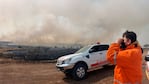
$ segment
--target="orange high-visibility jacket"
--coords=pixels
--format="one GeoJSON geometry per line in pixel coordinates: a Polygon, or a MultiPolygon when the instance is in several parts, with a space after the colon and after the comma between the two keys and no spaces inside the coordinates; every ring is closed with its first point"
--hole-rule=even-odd
{"type": "Polygon", "coordinates": [[[142,47],[138,46],[136,48],[134,44],[129,45],[125,50],[120,49],[120,44],[116,43],[112,43],[114,44],[111,44],[107,52],[107,60],[111,63],[116,65],[114,71],[114,84],[142,84],[142,53],[141,48],[142,47]]]}

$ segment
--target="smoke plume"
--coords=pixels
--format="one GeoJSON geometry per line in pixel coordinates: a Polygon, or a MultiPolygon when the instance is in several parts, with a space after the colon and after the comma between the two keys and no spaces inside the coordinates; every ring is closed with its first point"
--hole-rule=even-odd
{"type": "Polygon", "coordinates": [[[131,30],[137,33],[139,42],[143,44],[149,43],[148,35],[149,35],[147,31],[149,30],[149,5],[148,7],[149,1],[147,0],[0,0],[0,40],[12,41],[17,43],[28,44],[35,45],[33,44],[41,45],[46,44],[44,45],[53,44],[81,44],[87,44],[94,43],[98,41],[102,42],[103,43],[110,43],[120,37],[121,37],[122,33],[126,31],[127,30],[131,30]]]}

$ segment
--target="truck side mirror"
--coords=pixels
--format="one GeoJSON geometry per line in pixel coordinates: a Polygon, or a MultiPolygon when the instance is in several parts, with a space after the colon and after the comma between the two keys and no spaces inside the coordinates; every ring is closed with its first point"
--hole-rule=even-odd
{"type": "Polygon", "coordinates": [[[94,52],[94,49],[90,49],[89,52],[90,53],[94,52]]]}
{"type": "Polygon", "coordinates": [[[91,53],[95,52],[95,49],[91,49],[90,48],[89,53],[91,53]]]}

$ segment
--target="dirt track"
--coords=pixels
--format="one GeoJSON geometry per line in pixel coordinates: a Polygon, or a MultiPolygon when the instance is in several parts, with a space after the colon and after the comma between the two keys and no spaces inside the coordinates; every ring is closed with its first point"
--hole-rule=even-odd
{"type": "MultiPolygon", "coordinates": [[[[55,67],[55,63],[35,63],[17,62],[12,60],[0,59],[0,84],[112,84],[113,80],[113,66],[107,67],[96,71],[90,72],[87,79],[80,81],[74,81],[74,80],[70,78],[66,78],[64,74],[58,71],[57,70],[55,67]]],[[[146,78],[145,74],[144,73],[143,84],[149,84],[149,82],[146,78]]],[[[143,68],[144,70],[144,67],[143,68]]]]}
{"type": "MultiPolygon", "coordinates": [[[[31,62],[15,61],[16,60],[6,59],[0,58],[0,84],[112,84],[113,82],[113,71],[114,67],[112,66],[100,69],[89,73],[88,78],[84,80],[80,81],[76,81],[70,78],[66,78],[64,74],[61,72],[57,71],[56,66],[55,68],[55,63],[47,63],[31,62]]],[[[147,80],[146,76],[144,72],[145,72],[145,64],[143,61],[143,68],[142,66],[143,72],[143,84],[149,84],[149,80],[147,80]]]]}

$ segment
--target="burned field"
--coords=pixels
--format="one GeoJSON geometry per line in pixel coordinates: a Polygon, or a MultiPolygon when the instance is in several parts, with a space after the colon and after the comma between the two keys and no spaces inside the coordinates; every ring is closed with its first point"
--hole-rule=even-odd
{"type": "Polygon", "coordinates": [[[61,56],[71,54],[77,51],[81,46],[75,47],[56,47],[58,46],[51,47],[35,46],[12,46],[14,47],[10,46],[6,46],[8,47],[4,47],[0,48],[0,57],[7,58],[9,58],[19,60],[30,60],[34,61],[35,59],[35,61],[40,60],[54,60],[61,56]]]}

